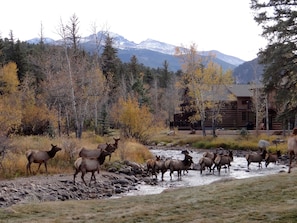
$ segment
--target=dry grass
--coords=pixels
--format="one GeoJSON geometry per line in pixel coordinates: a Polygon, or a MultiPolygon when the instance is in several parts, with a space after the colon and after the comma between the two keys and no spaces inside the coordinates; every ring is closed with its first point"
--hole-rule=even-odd
{"type": "MultiPolygon", "coordinates": [[[[2,163],[4,169],[0,169],[0,179],[13,178],[26,175],[26,171],[27,159],[25,155],[26,151],[31,150],[42,150],[46,151],[51,149],[51,144],[57,145],[63,149],[57,153],[53,159],[48,160],[47,164],[49,174],[69,173],[73,173],[73,164],[78,155],[79,150],[83,147],[90,149],[96,149],[99,143],[115,143],[113,138],[118,136],[102,137],[89,133],[85,133],[83,139],[77,139],[74,137],[69,137],[53,138],[38,136],[24,136],[26,137],[17,136],[13,138],[8,152],[6,153],[2,163]]],[[[127,140],[121,139],[119,142],[119,148],[112,156],[111,162],[128,159],[128,160],[139,163],[143,163],[154,155],[143,145],[132,140],[127,140]]],[[[39,164],[32,163],[31,167],[33,172],[36,173],[39,164]]],[[[40,172],[37,174],[45,174],[45,168],[43,163],[40,168],[40,172]]],[[[109,162],[108,158],[106,162],[109,162]]]]}
{"type": "MultiPolygon", "coordinates": [[[[212,137],[210,131],[207,131],[207,136],[205,137],[203,136],[201,131],[196,131],[196,134],[190,134],[190,131],[181,131],[175,130],[175,135],[167,135],[168,131],[163,131],[158,133],[152,137],[151,141],[158,143],[162,142],[169,143],[173,145],[182,145],[189,144],[194,147],[199,148],[205,148],[207,149],[212,148],[216,148],[220,147],[237,150],[258,150],[258,143],[261,138],[270,142],[271,142],[277,138],[281,138],[286,140],[286,137],[279,136],[273,135],[267,135],[263,133],[256,136],[255,132],[251,132],[248,137],[242,137],[237,130],[229,131],[224,131],[218,132],[218,137],[212,137]]],[[[272,144],[267,148],[271,152],[276,152],[276,150],[280,150],[282,153],[286,153],[287,145],[286,143],[278,144],[277,146],[272,144]]]]}
{"type": "Polygon", "coordinates": [[[248,222],[283,222],[288,223],[297,221],[297,169],[290,174],[282,173],[275,175],[247,179],[226,181],[198,187],[176,189],[169,190],[160,194],[112,199],[101,200],[52,202],[16,205],[10,208],[0,210],[0,222],[103,222],[107,223],[112,222],[124,223],[135,222],[176,222],[203,222],[207,223],[226,222],[239,222],[243,223],[248,222]]]}

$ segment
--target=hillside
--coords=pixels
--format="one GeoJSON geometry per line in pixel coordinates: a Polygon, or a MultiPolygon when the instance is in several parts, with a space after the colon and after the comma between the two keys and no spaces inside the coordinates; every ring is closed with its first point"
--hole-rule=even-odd
{"type": "Polygon", "coordinates": [[[263,65],[259,64],[258,62],[258,58],[255,59],[244,63],[240,65],[233,70],[233,75],[235,79],[237,84],[246,84],[252,82],[260,83],[262,79],[263,71],[263,65]]]}
{"type": "MultiPolygon", "coordinates": [[[[118,51],[118,56],[122,62],[130,62],[131,58],[134,54],[137,58],[139,63],[152,68],[158,68],[162,67],[165,60],[169,63],[169,70],[175,72],[181,69],[180,61],[174,55],[174,53],[176,46],[155,40],[148,39],[137,44],[132,41],[127,40],[125,37],[111,32],[110,34],[114,41],[114,46],[118,51]]],[[[258,64],[258,59],[256,58],[251,61],[245,61],[235,56],[227,55],[216,50],[212,50],[208,51],[202,51],[198,53],[205,59],[210,55],[215,55],[214,62],[220,65],[224,71],[228,70],[232,70],[237,84],[246,84],[253,81],[260,82],[262,78],[263,70],[263,66],[258,64]]],[[[92,53],[96,52],[96,39],[101,39],[104,43],[105,34],[102,32],[98,32],[97,35],[91,35],[86,37],[82,37],[80,42],[83,49],[84,49],[88,52],[92,53]]],[[[50,38],[45,38],[44,41],[48,44],[61,44],[59,40],[56,41],[50,38]]],[[[35,38],[28,41],[30,43],[38,43],[41,39],[35,38]]]]}

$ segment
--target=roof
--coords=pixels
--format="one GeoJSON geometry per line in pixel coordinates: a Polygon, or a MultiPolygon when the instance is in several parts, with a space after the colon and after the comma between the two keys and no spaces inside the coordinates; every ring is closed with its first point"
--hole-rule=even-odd
{"type": "Polygon", "coordinates": [[[235,98],[244,97],[250,98],[253,97],[253,90],[251,89],[260,88],[264,87],[261,85],[253,85],[249,84],[241,85],[233,84],[235,85],[215,85],[213,90],[204,90],[203,93],[205,99],[210,101],[214,100],[219,101],[234,101],[238,100],[235,98]]]}
{"type": "Polygon", "coordinates": [[[253,92],[252,89],[255,88],[262,88],[262,85],[257,84],[259,85],[245,84],[247,85],[230,85],[226,86],[231,93],[237,97],[251,97],[253,96],[253,92]]]}

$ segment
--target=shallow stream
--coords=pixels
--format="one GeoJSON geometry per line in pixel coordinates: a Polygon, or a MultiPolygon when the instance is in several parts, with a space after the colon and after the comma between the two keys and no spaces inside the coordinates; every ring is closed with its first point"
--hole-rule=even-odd
{"type": "MultiPolygon", "coordinates": [[[[182,178],[180,181],[177,177],[177,172],[174,172],[171,181],[169,170],[164,175],[164,181],[161,181],[161,174],[158,175],[158,184],[153,186],[145,184],[138,185],[137,190],[130,191],[127,195],[130,196],[141,195],[154,194],[158,194],[167,189],[171,188],[186,187],[205,185],[228,178],[239,179],[276,174],[282,172],[287,171],[288,167],[286,165],[270,163],[266,169],[264,161],[262,164],[263,168],[259,168],[257,163],[250,163],[250,169],[248,170],[247,166],[247,162],[244,156],[241,154],[238,155],[234,154],[234,158],[229,171],[226,169],[221,168],[221,173],[219,176],[217,171],[215,169],[215,172],[210,174],[207,170],[203,171],[201,176],[200,171],[194,170],[189,170],[184,176],[182,173],[182,178]]],[[[181,150],[174,150],[152,149],[151,152],[155,155],[159,155],[165,157],[170,157],[181,160],[185,157],[181,152],[181,150]]],[[[193,157],[193,161],[196,165],[202,156],[204,152],[196,152],[194,151],[189,153],[193,157]]]]}

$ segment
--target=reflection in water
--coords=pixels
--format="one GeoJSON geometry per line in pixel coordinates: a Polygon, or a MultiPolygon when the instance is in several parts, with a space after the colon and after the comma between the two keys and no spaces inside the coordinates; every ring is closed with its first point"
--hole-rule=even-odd
{"type": "MultiPolygon", "coordinates": [[[[158,194],[166,189],[171,188],[185,187],[205,185],[217,181],[230,178],[236,179],[240,179],[259,176],[263,176],[267,175],[276,174],[282,171],[287,171],[287,167],[285,165],[277,164],[270,163],[266,169],[264,161],[262,165],[264,168],[258,168],[258,164],[254,163],[250,164],[250,170],[247,169],[247,162],[245,157],[239,157],[234,154],[234,159],[231,164],[230,171],[223,169],[221,171],[220,177],[215,169],[214,175],[205,170],[201,176],[200,171],[194,170],[190,170],[184,175],[182,175],[182,180],[177,180],[177,172],[175,172],[171,181],[170,179],[169,170],[164,175],[164,181],[161,181],[161,177],[159,173],[158,178],[158,185],[153,186],[145,184],[138,185],[137,190],[130,191],[127,195],[130,196],[152,194],[158,194]]],[[[150,151],[155,155],[159,155],[165,157],[169,157],[182,160],[185,156],[181,152],[181,150],[162,150],[154,149],[150,151]]],[[[193,162],[197,164],[203,153],[194,151],[189,153],[193,158],[193,162]]]]}

